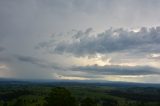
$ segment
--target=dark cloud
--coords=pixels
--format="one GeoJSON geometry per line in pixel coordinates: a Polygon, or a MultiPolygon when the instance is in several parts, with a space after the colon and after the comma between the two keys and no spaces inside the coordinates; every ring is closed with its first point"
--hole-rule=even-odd
{"type": "Polygon", "coordinates": [[[49,68],[56,69],[60,69],[58,70],[62,69],[62,67],[60,68],[57,64],[53,63],[50,63],[44,60],[34,57],[28,56],[17,55],[15,56],[16,58],[17,59],[22,62],[30,63],[41,67],[44,68],[49,68]]]}
{"type": "Polygon", "coordinates": [[[67,74],[63,73],[59,76],[64,77],[62,76],[67,77],[73,77],[86,78],[92,79],[97,78],[102,78],[102,75],[88,74],[89,73],[83,74],[67,74]]]}
{"type": "Polygon", "coordinates": [[[73,67],[72,70],[78,71],[87,72],[91,74],[91,73],[95,75],[147,75],[160,74],[160,70],[152,67],[146,66],[124,66],[112,65],[106,66],[108,65],[104,66],[93,65],[91,66],[81,66],[73,67]]]}
{"type": "Polygon", "coordinates": [[[120,52],[131,52],[142,53],[140,52],[146,53],[150,52],[151,53],[160,52],[160,47],[156,45],[160,45],[160,27],[153,28],[149,28],[149,29],[143,27],[137,32],[121,29],[109,29],[102,33],[100,33],[96,35],[92,35],[90,34],[90,30],[88,29],[85,31],[84,32],[80,31],[73,35],[72,39],[68,40],[60,40],[59,42],[57,41],[56,43],[52,42],[48,42],[42,43],[46,45],[38,45],[41,46],[42,48],[46,48],[45,47],[49,50],[52,50],[52,52],[57,53],[70,53],[75,55],[78,56],[90,55],[98,53],[105,54],[105,53],[120,52]]]}

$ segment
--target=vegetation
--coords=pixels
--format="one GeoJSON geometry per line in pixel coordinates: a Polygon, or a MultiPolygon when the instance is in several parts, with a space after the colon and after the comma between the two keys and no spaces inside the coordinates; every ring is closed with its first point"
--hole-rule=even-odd
{"type": "Polygon", "coordinates": [[[88,97],[84,99],[81,101],[81,106],[97,106],[97,103],[92,99],[88,97]]]}
{"type": "Polygon", "coordinates": [[[75,83],[40,83],[16,82],[12,83],[4,82],[0,82],[0,106],[160,106],[160,87],[154,86],[156,87],[142,86],[127,86],[129,85],[118,86],[106,84],[106,85],[95,84],[75,83]]]}
{"type": "Polygon", "coordinates": [[[46,102],[48,102],[44,105],[49,106],[76,106],[77,104],[74,97],[72,97],[70,92],[66,89],[61,87],[57,87],[53,88],[51,92],[47,98],[46,97],[46,102]]]}

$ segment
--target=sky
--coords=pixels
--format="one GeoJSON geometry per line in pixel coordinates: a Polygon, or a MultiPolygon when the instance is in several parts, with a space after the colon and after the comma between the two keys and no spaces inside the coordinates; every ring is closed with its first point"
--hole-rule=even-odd
{"type": "Polygon", "coordinates": [[[43,79],[83,81],[119,81],[132,82],[155,83],[160,83],[160,16],[159,12],[160,8],[160,0],[0,0],[0,78],[32,79],[43,79]]]}

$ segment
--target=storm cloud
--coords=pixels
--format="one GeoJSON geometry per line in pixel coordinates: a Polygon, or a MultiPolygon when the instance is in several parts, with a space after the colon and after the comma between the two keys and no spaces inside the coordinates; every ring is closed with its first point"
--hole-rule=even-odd
{"type": "Polygon", "coordinates": [[[146,66],[123,66],[113,65],[103,66],[94,65],[90,66],[77,66],[72,68],[72,70],[86,72],[90,74],[93,73],[91,74],[100,75],[132,75],[130,76],[137,75],[151,75],[160,74],[160,70],[152,67],[146,66]]]}
{"type": "Polygon", "coordinates": [[[39,44],[42,48],[46,48],[49,50],[50,50],[55,53],[70,53],[76,56],[80,56],[93,55],[98,53],[103,54],[115,52],[126,52],[130,53],[134,52],[143,53],[155,53],[160,52],[160,47],[155,45],[160,45],[160,27],[156,27],[156,28],[153,27],[148,29],[148,28],[143,27],[137,31],[132,31],[126,30],[122,28],[118,29],[109,29],[101,33],[99,33],[95,35],[90,34],[91,29],[87,29],[86,31],[76,31],[78,32],[68,37],[72,37],[68,40],[64,39],[60,39],[60,41],[57,40],[56,43],[52,42],[44,42],[39,44]]]}

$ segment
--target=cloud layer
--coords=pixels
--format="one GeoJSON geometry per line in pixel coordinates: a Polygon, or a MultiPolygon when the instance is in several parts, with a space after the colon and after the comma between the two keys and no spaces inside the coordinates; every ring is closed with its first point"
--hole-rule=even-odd
{"type": "Polygon", "coordinates": [[[114,80],[118,75],[120,80],[123,75],[130,76],[123,81],[127,81],[132,77],[134,81],[148,81],[153,82],[155,81],[160,82],[159,74],[160,64],[160,26],[160,16],[159,12],[160,8],[160,0],[80,0],[56,0],[0,0],[0,54],[0,77],[5,77],[24,78],[28,79],[32,78],[47,79],[87,79],[92,79],[101,78],[101,80],[106,80],[104,76],[110,77],[110,80],[114,80]],[[145,75],[147,79],[141,78],[139,80],[133,78],[138,75],[145,75]],[[153,76],[157,74],[157,78],[153,76]]]}
{"type": "Polygon", "coordinates": [[[123,28],[117,29],[109,29],[104,32],[94,35],[90,34],[91,30],[92,29],[88,29],[85,31],[76,31],[78,32],[74,34],[69,36],[71,38],[69,39],[68,40],[66,35],[66,39],[60,39],[55,42],[44,42],[42,46],[42,42],[39,46],[43,48],[47,48],[47,49],[52,51],[55,53],[62,53],[60,54],[70,53],[76,56],[80,56],[93,55],[98,53],[103,54],[111,53],[116,52],[126,52],[130,53],[134,52],[141,53],[155,53],[160,52],[160,47],[156,45],[160,45],[160,27],[152,28],[147,29],[147,28],[144,27],[136,31],[132,31],[121,29],[123,28]]]}
{"type": "Polygon", "coordinates": [[[111,65],[101,66],[95,65],[91,65],[93,66],[85,66],[73,67],[72,70],[86,72],[90,74],[93,73],[91,74],[100,75],[132,75],[130,76],[139,75],[145,75],[160,74],[160,73],[159,69],[154,68],[147,66],[125,66],[111,65]]]}

